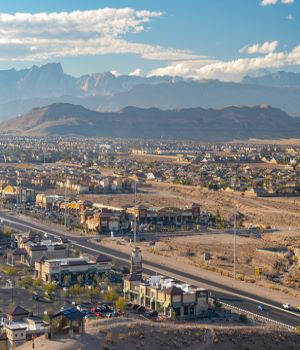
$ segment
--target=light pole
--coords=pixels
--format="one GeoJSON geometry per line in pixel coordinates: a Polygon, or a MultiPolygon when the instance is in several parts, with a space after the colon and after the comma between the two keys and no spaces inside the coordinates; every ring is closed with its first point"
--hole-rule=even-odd
{"type": "Polygon", "coordinates": [[[135,185],[134,190],[135,188],[134,204],[134,250],[136,247],[136,225],[137,227],[136,212],[137,196],[137,183],[135,180],[135,185]]]}
{"type": "Polygon", "coordinates": [[[64,198],[65,202],[65,206],[64,225],[66,229],[67,226],[67,197],[66,199],[67,195],[67,191],[66,182],[65,185],[65,200],[64,198]]]}
{"type": "Polygon", "coordinates": [[[236,278],[236,212],[234,215],[234,257],[233,261],[234,259],[234,264],[233,275],[234,281],[236,278]]]}

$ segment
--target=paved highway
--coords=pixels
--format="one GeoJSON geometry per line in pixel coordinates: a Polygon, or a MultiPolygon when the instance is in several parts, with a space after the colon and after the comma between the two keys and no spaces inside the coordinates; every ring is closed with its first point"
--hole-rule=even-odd
{"type": "MultiPolygon", "coordinates": [[[[214,281],[205,279],[199,276],[192,275],[183,271],[164,266],[152,261],[143,260],[143,265],[146,273],[151,274],[159,273],[199,287],[206,285],[210,286],[211,295],[219,298],[225,303],[230,305],[283,323],[292,326],[296,326],[300,325],[300,313],[283,310],[280,304],[275,302],[247,292],[236,289],[230,286],[226,286],[214,281]],[[259,312],[257,308],[259,304],[265,305],[266,311],[259,312]]],[[[24,230],[24,228],[40,230],[47,233],[71,240],[72,244],[78,247],[82,252],[86,252],[91,254],[102,253],[123,262],[124,265],[128,265],[130,260],[129,255],[110,248],[100,246],[92,242],[86,237],[70,237],[62,233],[58,230],[50,227],[46,228],[35,222],[30,222],[22,219],[18,216],[13,216],[5,212],[0,212],[0,218],[9,222],[12,227],[16,229],[24,230]]]]}

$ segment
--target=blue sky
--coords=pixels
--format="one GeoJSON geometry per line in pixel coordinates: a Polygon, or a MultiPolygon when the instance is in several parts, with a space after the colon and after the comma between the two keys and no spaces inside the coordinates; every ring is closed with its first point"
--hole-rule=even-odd
{"type": "Polygon", "coordinates": [[[106,0],[59,0],[11,0],[0,3],[0,69],[29,67],[33,64],[43,64],[47,62],[61,62],[66,72],[77,76],[87,73],[107,71],[116,71],[123,74],[169,74],[198,79],[207,78],[216,78],[224,80],[238,80],[245,74],[253,73],[257,70],[277,70],[282,69],[300,71],[300,33],[299,28],[300,0],[143,0],[106,0]],[[117,9],[103,11],[104,8],[117,9]],[[127,12],[124,8],[132,9],[127,12]]]}

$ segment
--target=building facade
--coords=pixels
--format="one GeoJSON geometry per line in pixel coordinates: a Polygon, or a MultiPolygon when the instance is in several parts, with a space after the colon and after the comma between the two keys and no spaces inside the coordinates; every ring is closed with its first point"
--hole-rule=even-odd
{"type": "Polygon", "coordinates": [[[162,313],[167,317],[171,317],[185,319],[197,318],[207,314],[208,308],[208,290],[200,288],[194,288],[188,285],[179,283],[171,279],[161,276],[153,276],[147,279],[142,279],[140,275],[134,274],[130,274],[124,278],[124,296],[125,300],[142,305],[149,309],[155,310],[162,313]]]}
{"type": "Polygon", "coordinates": [[[40,278],[46,283],[56,282],[61,285],[65,285],[66,281],[65,277],[68,276],[69,284],[73,284],[77,283],[79,275],[83,277],[83,282],[88,283],[92,282],[95,275],[100,275],[107,272],[111,272],[112,263],[111,259],[105,256],[99,255],[90,259],[90,260],[82,258],[77,258],[55,259],[47,260],[43,258],[35,262],[35,278],[40,278]]]}

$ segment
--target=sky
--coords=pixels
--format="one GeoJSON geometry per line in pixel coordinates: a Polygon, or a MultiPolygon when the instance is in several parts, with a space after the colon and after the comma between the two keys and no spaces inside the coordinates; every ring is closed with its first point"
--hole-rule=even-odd
{"type": "Polygon", "coordinates": [[[59,0],[10,0],[0,2],[0,69],[25,68],[50,62],[61,62],[66,73],[76,76],[98,72],[110,71],[116,74],[127,74],[148,76],[159,75],[181,76],[190,79],[218,79],[226,81],[239,81],[244,75],[281,70],[300,72],[300,0],[59,0]]]}

